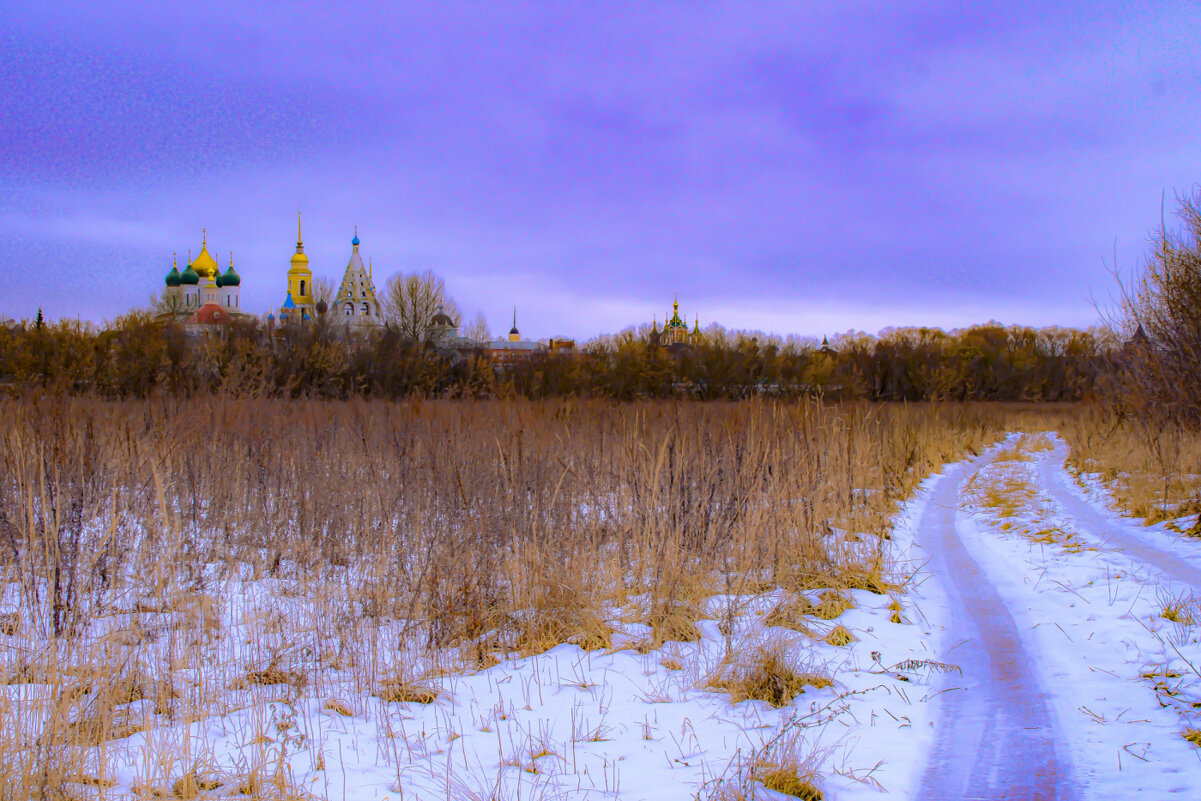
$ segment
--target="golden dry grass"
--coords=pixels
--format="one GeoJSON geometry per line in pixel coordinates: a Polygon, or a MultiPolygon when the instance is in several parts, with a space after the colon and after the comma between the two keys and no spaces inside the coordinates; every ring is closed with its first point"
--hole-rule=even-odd
{"type": "Polygon", "coordinates": [[[414,680],[401,677],[392,677],[381,682],[377,688],[375,694],[381,700],[388,703],[409,703],[430,704],[437,700],[440,693],[438,689],[427,684],[414,680]]]}
{"type": "Polygon", "coordinates": [[[1058,428],[1072,448],[1068,464],[1078,472],[1098,476],[1110,490],[1114,500],[1125,513],[1152,523],[1169,521],[1183,533],[1201,536],[1201,433],[1172,420],[1142,418],[1116,413],[1101,407],[1083,407],[1078,414],[1065,416],[1058,428]],[[1184,518],[1182,526],[1174,523],[1184,518]]]}
{"type": "Polygon", "coordinates": [[[734,703],[750,700],[759,700],[778,708],[788,704],[808,686],[817,689],[831,686],[833,680],[825,673],[799,663],[796,650],[783,640],[777,640],[754,646],[747,652],[732,653],[710,672],[703,683],[709,688],[729,693],[734,703]]]}
{"type": "Polygon", "coordinates": [[[799,731],[787,729],[762,747],[733,766],[734,770],[708,784],[698,796],[706,801],[753,801],[764,796],[759,787],[805,801],[821,801],[825,797],[821,787],[820,767],[827,754],[808,745],[799,731]]]}
{"type": "Polygon", "coordinates": [[[843,612],[854,607],[854,601],[846,594],[832,590],[827,590],[819,595],[819,601],[814,612],[815,616],[822,620],[832,620],[838,618],[843,612]]]}
{"type": "Polygon", "coordinates": [[[831,629],[824,638],[825,642],[831,645],[839,647],[847,645],[857,640],[853,634],[844,626],[840,624],[831,629]]]}
{"type": "Polygon", "coordinates": [[[816,610],[811,601],[804,595],[794,595],[786,597],[770,609],[763,619],[763,625],[770,627],[782,627],[806,634],[811,634],[811,630],[806,619],[816,615],[816,610]]]}

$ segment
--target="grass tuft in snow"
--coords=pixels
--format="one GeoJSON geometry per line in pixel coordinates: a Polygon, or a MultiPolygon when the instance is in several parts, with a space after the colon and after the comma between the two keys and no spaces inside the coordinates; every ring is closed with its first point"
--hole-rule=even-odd
{"type": "Polygon", "coordinates": [[[438,689],[417,681],[398,676],[387,679],[380,683],[375,693],[378,698],[387,703],[408,703],[431,704],[437,699],[440,693],[438,689]]]}
{"type": "Polygon", "coordinates": [[[820,595],[814,614],[822,620],[832,620],[837,618],[849,609],[854,608],[855,604],[851,598],[843,593],[832,590],[827,590],[820,595]]]}
{"type": "Polygon", "coordinates": [[[786,640],[780,639],[754,648],[749,652],[735,652],[728,655],[705,679],[705,687],[730,693],[732,702],[737,703],[747,700],[759,700],[777,708],[787,705],[808,686],[819,689],[831,686],[833,682],[824,671],[818,671],[809,666],[799,664],[795,651],[786,640]]]}
{"type": "Polygon", "coordinates": [[[763,625],[769,627],[780,627],[785,628],[808,635],[812,634],[811,630],[806,624],[805,618],[816,615],[816,609],[809,599],[802,595],[786,597],[775,605],[763,618],[763,625]]]}
{"type": "Polygon", "coordinates": [[[787,726],[782,732],[748,757],[732,766],[733,770],[707,785],[707,791],[696,796],[704,801],[755,801],[764,797],[759,788],[806,801],[822,801],[825,797],[820,785],[820,769],[827,753],[809,745],[797,730],[787,726]]]}
{"type": "Polygon", "coordinates": [[[840,624],[836,626],[825,636],[824,641],[829,644],[838,647],[845,646],[857,640],[853,634],[844,626],[840,624]]]}

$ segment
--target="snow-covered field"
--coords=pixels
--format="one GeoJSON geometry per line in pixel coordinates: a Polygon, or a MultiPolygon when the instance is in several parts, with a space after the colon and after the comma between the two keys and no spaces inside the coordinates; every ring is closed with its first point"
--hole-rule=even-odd
{"type": "MultiPolygon", "coordinates": [[[[268,609],[297,603],[282,581],[228,584],[219,593],[227,620],[198,628],[230,632],[230,663],[195,670],[190,682],[196,695],[216,696],[186,720],[168,719],[149,696],[117,709],[132,728],[146,728],[106,744],[104,775],[81,776],[113,798],[126,794],[178,795],[182,775],[215,796],[265,784],[333,799],[558,798],[689,799],[725,783],[736,783],[756,760],[770,762],[779,751],[810,760],[825,790],[842,798],[873,797],[882,789],[906,796],[915,784],[932,732],[927,641],[928,631],[907,621],[916,615],[906,602],[861,590],[844,593],[852,607],[784,620],[808,631],[764,624],[764,619],[785,597],[777,591],[746,597],[713,596],[705,606],[712,618],[698,622],[699,640],[649,648],[649,627],[622,622],[622,610],[614,609],[614,648],[589,652],[565,643],[537,656],[506,660],[479,672],[434,671],[397,692],[437,697],[389,701],[368,692],[353,672],[329,664],[312,682],[288,683],[295,667],[322,644],[287,637],[287,655],[271,659],[263,642],[237,642],[268,609]],[[764,650],[784,653],[785,662],[808,681],[801,694],[777,707],[758,699],[732,703],[730,694],[715,686],[764,650]],[[841,625],[855,639],[840,646],[829,634],[841,625]]],[[[5,688],[6,702],[18,705],[36,700],[45,685],[15,682],[5,688]]],[[[151,627],[162,612],[132,615],[151,627]]],[[[822,608],[822,592],[808,595],[815,612],[822,608]]]]}
{"type": "MultiPolygon", "coordinates": [[[[637,611],[639,598],[608,610],[611,647],[587,651],[569,643],[532,656],[507,655],[473,670],[460,658],[398,653],[384,644],[403,642],[397,621],[377,620],[370,653],[356,652],[336,615],[289,581],[241,576],[182,600],[175,609],[118,608],[100,620],[96,649],[119,649],[135,636],[140,661],[174,666],[172,686],[139,682],[137,665],[125,666],[133,692],[113,711],[125,728],[78,763],[74,787],[80,797],[315,797],[335,799],[666,799],[776,797],[760,785],[775,765],[808,775],[827,799],[951,797],[948,761],[962,760],[986,770],[990,759],[1020,768],[1035,755],[946,743],[945,699],[997,687],[1003,665],[958,660],[966,652],[955,577],[941,574],[924,523],[938,510],[1000,598],[997,613],[1012,616],[1022,665],[1052,714],[1046,741],[1063,752],[1065,797],[1190,797],[1201,784],[1201,750],[1186,738],[1201,727],[1201,609],[1186,571],[1201,567],[1201,544],[1160,527],[1147,528],[1118,519],[1095,483],[1082,489],[1063,467],[1063,444],[1053,437],[1014,437],[975,461],[945,468],[899,512],[889,544],[898,586],[889,594],[831,588],[791,596],[777,589],[751,595],[713,595],[705,601],[694,641],[655,643],[637,611]],[[1124,546],[1138,540],[1185,568],[1173,578],[1124,546]],[[760,679],[757,693],[773,700],[742,700],[742,689],[760,679]],[[939,510],[930,506],[939,493],[954,500],[939,510]]],[[[24,729],[2,735],[31,749],[49,714],[88,715],[86,702],[47,698],[49,683],[23,671],[42,645],[26,630],[0,636],[5,703],[24,729]]]]}

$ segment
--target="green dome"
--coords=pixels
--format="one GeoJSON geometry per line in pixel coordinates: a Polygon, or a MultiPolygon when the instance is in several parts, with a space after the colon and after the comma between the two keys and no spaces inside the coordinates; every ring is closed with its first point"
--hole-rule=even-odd
{"type": "Polygon", "coordinates": [[[166,277],[165,281],[166,287],[177,287],[180,285],[181,275],[176,266],[175,265],[166,277]]]}
{"type": "Polygon", "coordinates": [[[231,264],[225,273],[219,276],[216,281],[218,287],[236,287],[240,286],[240,276],[233,268],[231,264]]]}
{"type": "Polygon", "coordinates": [[[193,268],[191,264],[189,264],[180,276],[179,281],[181,285],[185,285],[194,286],[199,284],[199,275],[193,268]]]}

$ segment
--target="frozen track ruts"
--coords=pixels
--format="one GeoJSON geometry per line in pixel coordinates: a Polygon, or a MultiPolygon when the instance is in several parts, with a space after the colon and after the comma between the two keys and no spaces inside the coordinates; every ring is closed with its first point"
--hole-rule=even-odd
{"type": "Polygon", "coordinates": [[[1060,508],[1072,517],[1086,535],[1090,535],[1105,545],[1157,570],[1170,580],[1188,585],[1195,590],[1201,591],[1201,568],[1185,562],[1178,556],[1157,548],[1138,535],[1137,524],[1133,527],[1120,519],[1107,516],[1087,501],[1079,497],[1065,482],[1070,480],[1064,466],[1068,451],[1067,445],[1060,440],[1056,445],[1053,458],[1040,459],[1039,478],[1042,488],[1060,508]]]}
{"type": "MultiPolygon", "coordinates": [[[[948,638],[951,647],[943,659],[959,666],[963,672],[947,674],[936,741],[918,796],[927,801],[957,801],[961,799],[1076,799],[1076,795],[1051,711],[1011,613],[985,573],[968,552],[955,527],[961,487],[967,466],[950,468],[934,485],[918,527],[917,540],[933,556],[931,566],[946,588],[951,625],[948,638]]],[[[986,463],[983,456],[975,465],[986,463]]]]}

